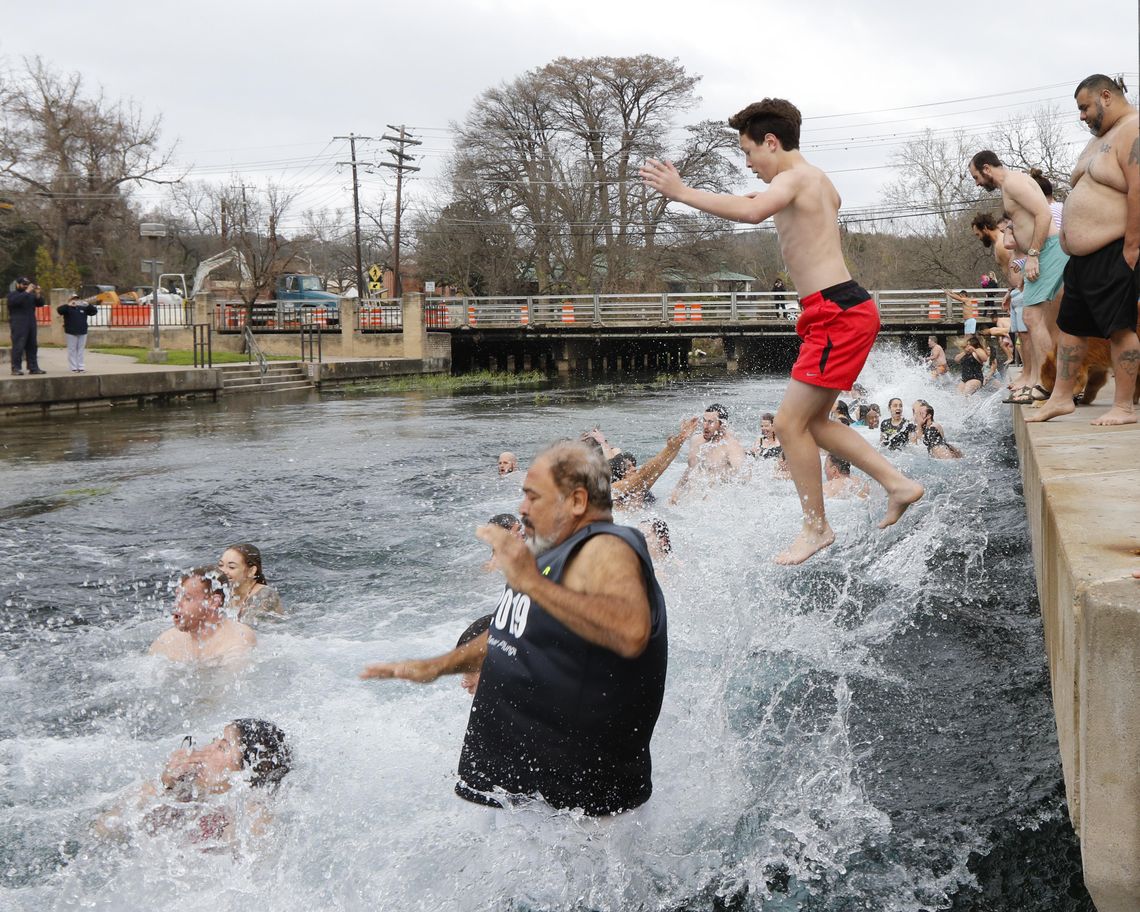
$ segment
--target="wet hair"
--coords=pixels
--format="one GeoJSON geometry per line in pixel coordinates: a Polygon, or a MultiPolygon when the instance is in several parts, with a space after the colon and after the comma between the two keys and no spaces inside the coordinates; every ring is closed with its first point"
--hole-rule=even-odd
{"type": "Polygon", "coordinates": [[[648,525],[658,541],[662,550],[666,554],[672,554],[672,548],[669,528],[665,520],[658,518],[654,518],[651,520],[644,520],[641,525],[648,525]]]}
{"type": "Polygon", "coordinates": [[[601,443],[593,437],[588,432],[583,432],[579,439],[580,442],[604,458],[604,449],[601,443]]]}
{"type": "Polygon", "coordinates": [[[977,212],[971,222],[971,227],[984,231],[992,231],[997,229],[997,220],[992,212],[977,212]]]}
{"type": "Polygon", "coordinates": [[[930,403],[923,399],[917,400],[918,404],[926,409],[929,414],[931,421],[933,421],[935,416],[934,408],[930,403]]]}
{"type": "Polygon", "coordinates": [[[621,452],[609,461],[612,481],[621,480],[627,475],[631,468],[636,468],[637,464],[636,459],[631,453],[625,452],[621,452]]]}
{"type": "Polygon", "coordinates": [[[847,403],[841,399],[837,399],[834,408],[841,416],[849,421],[851,416],[849,407],[847,403]]]}
{"type": "Polygon", "coordinates": [[[610,485],[610,466],[604,458],[600,445],[591,448],[585,441],[566,440],[555,443],[538,455],[548,460],[555,485],[564,496],[568,496],[578,488],[586,489],[589,505],[595,509],[607,512],[612,511],[612,501],[610,485]]]}
{"type": "Polygon", "coordinates": [[[713,403],[704,409],[704,413],[715,412],[717,415],[719,420],[723,422],[727,422],[729,418],[729,414],[727,409],[718,403],[713,403]]]}
{"type": "Polygon", "coordinates": [[[262,558],[260,550],[254,545],[250,543],[241,543],[228,546],[225,550],[233,550],[240,554],[243,560],[247,566],[251,566],[256,569],[255,578],[255,582],[261,584],[267,584],[267,580],[264,574],[262,558]]]}
{"type": "Polygon", "coordinates": [[[972,345],[976,348],[984,348],[986,347],[985,343],[980,336],[975,333],[969,336],[966,340],[966,344],[972,345]]]}
{"type": "Polygon", "coordinates": [[[877,403],[868,403],[863,409],[863,416],[872,411],[873,411],[881,415],[882,411],[880,407],[877,403]]]}
{"type": "Polygon", "coordinates": [[[481,617],[472,622],[461,634],[458,639],[455,648],[460,648],[478,637],[488,630],[493,617],[493,613],[481,617]]]}
{"type": "Polygon", "coordinates": [[[899,397],[892,397],[888,402],[888,410],[895,401],[899,401],[901,406],[903,404],[903,400],[899,397]]]}
{"type": "Polygon", "coordinates": [[[223,600],[227,597],[229,583],[223,572],[216,566],[209,566],[203,565],[189,570],[183,573],[180,578],[180,583],[184,584],[188,579],[200,579],[205,585],[209,596],[221,595],[223,600]]]}
{"type": "Polygon", "coordinates": [[[982,150],[974,155],[971,161],[972,165],[980,174],[984,166],[999,167],[1003,167],[1002,162],[994,152],[990,150],[982,150]]]}
{"type": "Polygon", "coordinates": [[[500,513],[490,518],[488,523],[499,526],[509,531],[515,526],[519,524],[519,520],[514,514],[508,513],[500,513]]]}
{"type": "Polygon", "coordinates": [[[782,148],[787,151],[798,149],[799,145],[802,116],[798,108],[788,100],[776,98],[766,98],[759,102],[753,103],[729,118],[728,125],[742,135],[747,134],[752,141],[758,144],[762,143],[766,135],[771,134],[780,142],[782,148]]]}
{"type": "Polygon", "coordinates": [[[843,475],[851,475],[851,463],[848,461],[829,453],[827,458],[838,472],[843,475]]]}
{"type": "Polygon", "coordinates": [[[243,769],[247,767],[252,771],[250,786],[277,788],[282,778],[290,771],[292,757],[284,732],[274,723],[259,719],[241,718],[229,723],[238,729],[243,769]]]}
{"type": "Polygon", "coordinates": [[[1046,197],[1052,196],[1054,192],[1054,188],[1052,183],[1043,173],[1039,168],[1030,168],[1029,175],[1038,185],[1046,197]]]}
{"type": "Polygon", "coordinates": [[[1124,96],[1127,90],[1123,76],[1113,78],[1103,74],[1094,74],[1085,78],[1078,84],[1074,93],[1074,98],[1082,91],[1086,90],[1092,93],[1098,94],[1102,91],[1109,90],[1113,95],[1124,96]]]}
{"type": "Polygon", "coordinates": [[[760,417],[761,421],[765,420],[774,422],[775,418],[774,414],[770,412],[762,413],[760,417]]]}

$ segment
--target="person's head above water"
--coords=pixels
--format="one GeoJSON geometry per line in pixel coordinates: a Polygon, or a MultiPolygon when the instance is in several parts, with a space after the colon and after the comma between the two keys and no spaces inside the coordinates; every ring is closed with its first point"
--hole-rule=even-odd
{"type": "Polygon", "coordinates": [[[724,426],[728,421],[729,416],[728,411],[725,407],[717,403],[713,403],[704,410],[702,426],[702,433],[705,440],[710,441],[719,439],[724,434],[724,426]]]}
{"type": "Polygon", "coordinates": [[[505,451],[498,456],[498,471],[500,476],[512,473],[518,469],[518,461],[517,457],[513,452],[505,451]]]}
{"type": "Polygon", "coordinates": [[[511,532],[518,533],[522,527],[519,520],[514,514],[508,513],[499,513],[489,519],[489,524],[497,525],[511,532]]]}
{"type": "Polygon", "coordinates": [[[623,479],[628,473],[637,467],[637,462],[633,454],[626,452],[621,452],[609,461],[611,469],[611,481],[617,481],[623,479]]]}
{"type": "Polygon", "coordinates": [[[256,546],[250,543],[239,543],[227,547],[218,562],[218,567],[224,574],[230,584],[236,586],[249,582],[263,584],[268,584],[264,573],[261,552],[256,546]]]}
{"type": "Polygon", "coordinates": [[[877,429],[881,420],[881,411],[880,406],[876,403],[870,403],[863,409],[863,419],[869,429],[877,429]]]}
{"type": "Polygon", "coordinates": [[[235,719],[230,725],[238,730],[242,768],[251,770],[250,786],[262,788],[275,788],[291,768],[292,754],[284,733],[275,723],[253,718],[235,719]]]}
{"type": "Polygon", "coordinates": [[[523,485],[523,499],[519,508],[519,515],[526,532],[525,537],[528,545],[535,554],[541,554],[560,543],[580,528],[596,520],[611,521],[612,508],[610,469],[599,448],[590,447],[585,442],[566,440],[554,444],[539,454],[531,465],[523,485]]]}
{"type": "Polygon", "coordinates": [[[851,476],[851,463],[841,458],[829,453],[825,460],[825,474],[828,479],[840,476],[851,476]]]}
{"type": "Polygon", "coordinates": [[[222,608],[225,602],[227,582],[224,574],[216,567],[201,566],[188,571],[181,576],[176,592],[172,622],[178,630],[191,634],[199,632],[203,627],[217,625],[222,619],[222,608]]]}
{"type": "Polygon", "coordinates": [[[257,788],[276,787],[291,767],[291,754],[283,731],[273,723],[259,719],[241,718],[226,724],[221,736],[195,750],[191,738],[185,739],[190,744],[174,752],[165,765],[160,779],[166,789],[175,792],[178,800],[188,800],[205,795],[226,792],[232,785],[235,775],[247,769],[251,771],[250,785],[257,788]]]}
{"type": "Polygon", "coordinates": [[[639,524],[639,528],[645,537],[651,556],[655,559],[663,559],[672,553],[672,547],[669,529],[665,520],[657,518],[642,520],[639,524]]]}

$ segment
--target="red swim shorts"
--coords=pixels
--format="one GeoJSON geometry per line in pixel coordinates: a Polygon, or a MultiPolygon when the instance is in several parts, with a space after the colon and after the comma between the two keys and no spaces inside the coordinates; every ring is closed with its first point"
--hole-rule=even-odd
{"type": "Polygon", "coordinates": [[[795,328],[802,341],[798,358],[792,370],[792,378],[811,385],[838,390],[850,389],[859,376],[876,338],[880,325],[877,307],[868,292],[851,279],[810,295],[801,301],[801,313],[795,328]]]}

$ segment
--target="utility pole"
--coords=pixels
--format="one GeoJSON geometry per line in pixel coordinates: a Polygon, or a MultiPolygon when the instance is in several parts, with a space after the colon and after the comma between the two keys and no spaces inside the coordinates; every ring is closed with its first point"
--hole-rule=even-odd
{"type": "Polygon", "coordinates": [[[363,299],[365,295],[364,273],[362,263],[360,222],[359,189],[357,173],[358,165],[364,167],[373,167],[372,163],[357,161],[355,144],[357,139],[370,140],[371,137],[357,136],[351,132],[346,136],[334,136],[334,140],[348,139],[350,143],[351,162],[338,162],[337,165],[351,165],[353,180],[353,196],[355,231],[355,257],[358,298],[363,299]]]}
{"type": "Polygon", "coordinates": [[[402,183],[404,172],[416,172],[421,169],[405,163],[415,160],[415,156],[406,154],[404,150],[406,146],[422,145],[422,142],[411,137],[403,124],[398,127],[388,124],[388,129],[398,132],[398,136],[384,134],[380,139],[396,143],[397,147],[390,147],[386,150],[393,158],[395,162],[380,162],[380,166],[396,169],[397,178],[396,189],[395,219],[393,245],[394,294],[398,299],[402,294],[402,285],[400,275],[400,240],[402,183]]]}

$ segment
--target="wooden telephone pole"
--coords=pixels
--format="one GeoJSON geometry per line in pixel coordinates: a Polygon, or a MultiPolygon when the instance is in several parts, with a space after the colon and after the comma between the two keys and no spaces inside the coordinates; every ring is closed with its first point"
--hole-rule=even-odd
{"type": "Polygon", "coordinates": [[[407,163],[415,160],[415,156],[404,153],[405,147],[409,146],[422,145],[421,141],[414,139],[407,131],[403,124],[398,127],[388,124],[388,129],[398,131],[398,135],[384,134],[380,139],[396,143],[386,150],[393,158],[394,162],[379,162],[380,166],[392,168],[396,171],[396,196],[393,250],[394,294],[398,299],[402,294],[402,284],[400,276],[400,250],[401,200],[403,176],[405,172],[415,172],[421,170],[407,163]]]}

